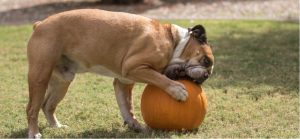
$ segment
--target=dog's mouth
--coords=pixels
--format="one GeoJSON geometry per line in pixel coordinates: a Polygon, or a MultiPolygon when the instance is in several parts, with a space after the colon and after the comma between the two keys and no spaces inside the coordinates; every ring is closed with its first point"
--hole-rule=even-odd
{"type": "Polygon", "coordinates": [[[206,79],[208,79],[211,73],[204,67],[197,65],[188,65],[184,63],[180,63],[182,64],[174,64],[170,65],[164,70],[164,74],[169,78],[173,80],[179,80],[181,79],[190,80],[196,83],[197,84],[201,85],[206,79]]]}

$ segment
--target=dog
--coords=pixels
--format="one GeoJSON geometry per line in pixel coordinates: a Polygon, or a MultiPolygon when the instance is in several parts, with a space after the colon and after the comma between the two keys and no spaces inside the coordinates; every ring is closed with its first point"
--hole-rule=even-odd
{"type": "Polygon", "coordinates": [[[77,10],[68,11],[53,15],[42,21],[36,22],[33,27],[34,31],[28,43],[27,50],[29,68],[28,73],[29,95],[29,101],[27,106],[28,134],[30,138],[37,138],[41,137],[38,126],[38,118],[39,110],[42,109],[51,127],[66,127],[58,121],[54,113],[58,104],[64,97],[70,84],[77,73],[89,72],[115,78],[113,84],[118,105],[123,119],[129,128],[138,131],[142,130],[143,128],[136,119],[133,112],[132,89],[135,82],[157,85],[175,99],[179,101],[185,101],[188,97],[188,93],[184,85],[173,80],[180,79],[188,79],[201,84],[211,75],[214,63],[214,57],[212,53],[211,46],[207,43],[206,32],[202,25],[198,25],[187,29],[174,24],[163,24],[158,21],[137,15],[119,12],[114,12],[92,9],[81,9],[77,10]]]}

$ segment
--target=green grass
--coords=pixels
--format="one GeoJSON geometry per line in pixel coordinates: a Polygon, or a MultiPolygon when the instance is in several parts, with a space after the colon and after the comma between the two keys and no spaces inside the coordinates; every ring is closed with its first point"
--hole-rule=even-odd
{"type": "MultiPolygon", "coordinates": [[[[121,118],[113,92],[112,79],[100,76],[95,76],[91,74],[84,74],[78,75],[72,84],[65,98],[60,104],[57,110],[57,116],[63,124],[70,125],[65,129],[53,129],[48,127],[44,115],[40,112],[40,122],[41,132],[44,137],[299,137],[299,90],[298,85],[299,59],[299,23],[264,21],[224,21],[220,20],[202,21],[175,20],[163,22],[172,22],[186,27],[200,23],[206,26],[209,40],[213,46],[216,63],[213,76],[203,85],[208,97],[209,106],[207,116],[197,132],[170,132],[154,131],[150,133],[136,133],[123,126],[123,122],[121,118]]],[[[27,137],[27,124],[25,112],[25,108],[28,100],[27,75],[26,43],[32,31],[31,25],[24,25],[20,26],[0,26],[0,133],[0,137],[27,137]]],[[[135,112],[139,120],[142,121],[140,110],[140,98],[144,85],[138,84],[135,88],[135,112]]]]}

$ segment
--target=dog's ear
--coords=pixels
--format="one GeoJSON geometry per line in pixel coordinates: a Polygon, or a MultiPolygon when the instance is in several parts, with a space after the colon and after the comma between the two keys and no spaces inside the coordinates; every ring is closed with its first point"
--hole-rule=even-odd
{"type": "Polygon", "coordinates": [[[207,40],[205,28],[201,25],[197,25],[193,27],[188,29],[192,37],[193,37],[198,40],[199,43],[207,43],[207,40]]]}

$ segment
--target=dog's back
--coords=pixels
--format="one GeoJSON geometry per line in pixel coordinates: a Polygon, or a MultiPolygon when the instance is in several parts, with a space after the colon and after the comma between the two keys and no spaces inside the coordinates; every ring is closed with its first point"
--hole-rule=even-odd
{"type": "MultiPolygon", "coordinates": [[[[109,60],[105,57],[101,56],[110,53],[118,53],[109,58],[115,61],[123,61],[119,59],[124,58],[124,57],[132,45],[142,45],[139,43],[153,43],[153,45],[164,45],[162,44],[154,44],[153,41],[159,39],[165,44],[168,39],[164,39],[165,35],[164,29],[162,25],[151,19],[137,15],[132,14],[91,9],[83,9],[79,10],[74,10],[61,13],[51,16],[42,21],[36,22],[34,26],[35,30],[32,36],[32,39],[45,39],[53,41],[48,43],[56,43],[51,45],[58,48],[57,52],[62,53],[67,52],[67,55],[79,58],[78,56],[86,56],[81,59],[94,59],[88,63],[108,64],[105,66],[110,66],[121,65],[121,63],[102,63],[109,60]],[[99,59],[89,58],[85,57],[96,57],[99,59]],[[73,51],[75,46],[77,51],[73,51]],[[88,53],[89,56],[83,55],[88,53]]],[[[121,69],[119,68],[113,67],[116,69],[121,69]]],[[[115,72],[121,72],[120,70],[115,72]]]]}

